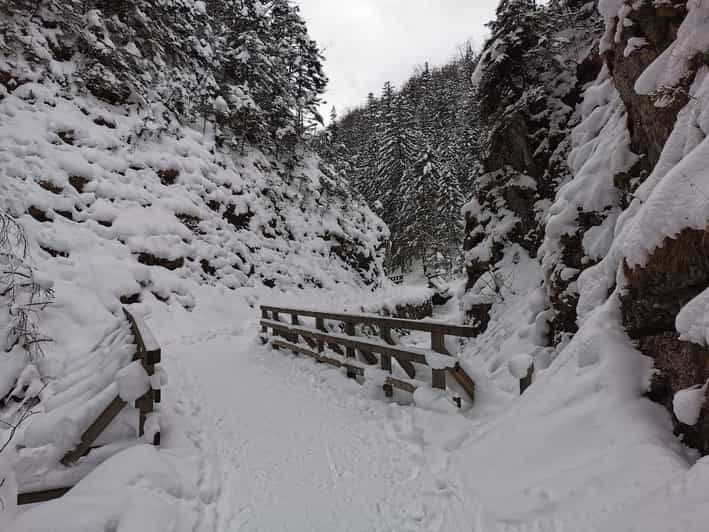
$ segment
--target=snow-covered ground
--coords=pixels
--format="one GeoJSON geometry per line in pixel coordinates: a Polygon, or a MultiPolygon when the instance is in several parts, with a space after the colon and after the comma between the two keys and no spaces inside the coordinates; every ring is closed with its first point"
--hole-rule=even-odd
{"type": "MultiPolygon", "coordinates": [[[[477,404],[466,412],[446,414],[415,406],[404,393],[391,403],[375,385],[348,380],[340,371],[260,344],[257,307],[249,304],[284,300],[270,292],[225,294],[206,286],[196,292],[196,308],[190,313],[178,305],[154,307],[148,321],[162,346],[170,379],[163,401],[163,445],[157,452],[148,446],[134,447],[106,462],[62,499],[22,510],[11,531],[177,530],[452,531],[703,531],[709,515],[709,468],[673,438],[667,413],[635,392],[644,362],[616,330],[604,326],[613,305],[600,309],[597,324],[567,346],[522,398],[511,389],[509,367],[490,372],[488,365],[500,362],[475,355],[476,351],[500,341],[505,333],[505,321],[466,347],[461,355],[476,377],[479,392],[477,404]],[[589,352],[590,335],[603,335],[614,357],[589,352]]],[[[318,291],[297,293],[299,305],[326,308],[355,308],[359,293],[333,295],[327,305],[318,291]]],[[[524,320],[529,310],[509,301],[497,309],[506,312],[508,325],[524,320]]],[[[519,339],[500,344],[508,355],[525,344],[519,339]]],[[[442,318],[454,318],[456,302],[440,310],[442,318]]]]}
{"type": "MultiPolygon", "coordinates": [[[[263,346],[258,339],[258,311],[248,305],[254,296],[219,296],[218,290],[206,288],[197,295],[197,307],[191,314],[178,305],[156,308],[149,321],[162,346],[170,382],[164,393],[163,445],[157,453],[148,447],[133,448],[105,463],[62,499],[27,509],[14,524],[13,530],[57,530],[93,530],[115,524],[118,530],[136,530],[130,526],[148,526],[150,530],[441,530],[449,489],[438,473],[447,464],[442,457],[429,462],[415,409],[385,400],[383,392],[374,385],[361,386],[337,370],[263,346]],[[87,504],[93,505],[89,517],[77,510],[87,504]]],[[[449,424],[465,426],[462,415],[434,414],[437,419],[449,419],[449,424]]],[[[317,293],[301,295],[312,307],[321,298],[317,293]]],[[[406,289],[396,288],[399,298],[406,289]]]]}

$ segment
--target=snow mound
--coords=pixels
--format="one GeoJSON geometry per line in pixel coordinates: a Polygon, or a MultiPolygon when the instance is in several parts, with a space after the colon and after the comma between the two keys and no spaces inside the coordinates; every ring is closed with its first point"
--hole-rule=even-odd
{"type": "Polygon", "coordinates": [[[706,400],[707,384],[703,385],[698,385],[676,392],[673,399],[673,410],[675,415],[680,422],[690,426],[695,425],[699,418],[701,410],[706,400]]]}
{"type": "Polygon", "coordinates": [[[5,206],[21,218],[27,232],[37,242],[40,270],[47,278],[70,280],[95,292],[109,310],[116,312],[119,301],[134,302],[150,294],[163,301],[173,299],[188,307],[194,305],[185,280],[222,284],[230,288],[246,286],[313,286],[332,287],[339,283],[362,285],[379,282],[381,274],[380,248],[388,234],[385,225],[320,168],[318,159],[306,157],[300,166],[292,170],[255,150],[235,158],[215,147],[214,136],[173,124],[172,129],[156,137],[141,132],[147,116],[112,107],[89,96],[66,99],[59,85],[47,83],[27,83],[0,101],[0,172],[9,177],[0,186],[5,206]]]}
{"type": "Polygon", "coordinates": [[[115,456],[98,467],[62,498],[39,505],[20,515],[8,532],[32,531],[37,532],[57,530],[57,524],[61,522],[61,529],[76,532],[92,532],[99,530],[131,531],[148,529],[158,532],[193,530],[198,518],[196,509],[190,512],[186,506],[179,504],[180,499],[197,498],[197,494],[189,482],[185,482],[175,459],[149,445],[142,445],[127,450],[115,456]],[[85,506],[90,499],[90,512],[85,506]]]}

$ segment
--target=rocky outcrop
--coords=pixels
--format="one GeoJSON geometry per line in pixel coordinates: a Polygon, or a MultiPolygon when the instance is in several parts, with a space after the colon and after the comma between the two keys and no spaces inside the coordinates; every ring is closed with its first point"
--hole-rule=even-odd
{"type": "MultiPolygon", "coordinates": [[[[649,396],[673,412],[673,398],[678,391],[697,385],[703,385],[709,377],[709,348],[679,339],[675,324],[677,316],[683,307],[709,286],[709,234],[705,231],[686,229],[675,238],[667,238],[661,247],[652,253],[643,267],[629,268],[626,263],[624,268],[627,281],[627,286],[621,296],[621,305],[624,324],[629,335],[635,340],[643,353],[653,358],[655,370],[649,396]]],[[[705,454],[709,454],[709,409],[705,406],[702,410],[697,424],[692,426],[685,425],[673,416],[677,433],[684,434],[684,441],[705,454]]]]}
{"type": "Polygon", "coordinates": [[[547,272],[547,288],[552,312],[549,322],[549,338],[552,345],[578,330],[576,310],[579,298],[575,284],[581,272],[597,263],[600,257],[589,256],[583,245],[584,237],[592,230],[597,230],[616,207],[627,207],[634,192],[656,166],[663,148],[673,129],[678,112],[688,101],[687,87],[691,79],[687,78],[669,99],[664,94],[662,104],[657,106],[659,95],[639,95],[635,89],[635,84],[640,75],[672,44],[686,12],[684,0],[660,5],[650,2],[636,2],[633,9],[626,13],[622,21],[617,17],[612,20],[607,31],[602,58],[612,79],[613,87],[620,97],[626,117],[625,122],[629,137],[629,151],[637,156],[631,167],[613,170],[612,180],[617,192],[617,200],[598,209],[589,211],[580,206],[573,225],[575,229],[558,238],[558,257],[547,272]],[[622,24],[622,31],[618,31],[618,24],[622,24]]]}
{"type": "Polygon", "coordinates": [[[675,40],[679,26],[686,15],[686,2],[682,0],[672,0],[667,2],[658,3],[645,1],[636,4],[623,21],[616,20],[616,24],[623,24],[622,32],[616,32],[617,38],[613,39],[611,48],[604,52],[604,57],[628,114],[627,123],[631,138],[631,149],[642,157],[631,171],[616,175],[616,185],[630,195],[650,173],[657,163],[663,148],[675,124],[677,113],[688,101],[687,89],[691,81],[691,77],[685,80],[669,98],[665,97],[662,105],[657,105],[657,96],[638,94],[635,90],[635,83],[639,77],[675,40]]]}

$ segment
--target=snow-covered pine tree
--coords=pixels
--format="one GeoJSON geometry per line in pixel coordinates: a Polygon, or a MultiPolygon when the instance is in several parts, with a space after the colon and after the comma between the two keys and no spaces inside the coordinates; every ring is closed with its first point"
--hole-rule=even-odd
{"type": "Polygon", "coordinates": [[[220,74],[220,85],[222,89],[222,97],[228,107],[221,112],[225,122],[236,134],[234,138],[243,150],[245,144],[265,142],[268,137],[266,125],[267,114],[277,87],[286,85],[281,73],[269,54],[269,23],[265,7],[258,0],[244,0],[239,2],[228,2],[229,9],[223,15],[221,47],[218,55],[223,64],[220,74]]]}
{"type": "Polygon", "coordinates": [[[406,177],[416,160],[421,136],[417,130],[414,112],[408,100],[401,95],[396,93],[390,83],[385,83],[380,103],[380,122],[378,136],[378,151],[376,169],[376,189],[371,191],[372,196],[378,195],[381,206],[381,215],[390,228],[392,234],[391,243],[392,248],[390,265],[392,269],[402,269],[403,263],[397,259],[400,255],[398,250],[406,247],[406,239],[410,237],[403,230],[406,216],[405,211],[411,208],[406,204],[403,194],[407,186],[406,177]]]}
{"type": "Polygon", "coordinates": [[[541,38],[539,9],[535,0],[501,0],[496,12],[496,19],[488,24],[491,36],[482,55],[474,77],[477,85],[480,111],[483,121],[504,112],[507,106],[515,102],[527,89],[532,82],[531,76],[536,74],[533,69],[528,68],[531,50],[535,50],[541,38]]]}
{"type": "Polygon", "coordinates": [[[277,87],[271,102],[271,111],[268,115],[268,121],[273,138],[279,140],[278,145],[295,147],[308,129],[311,119],[323,123],[318,111],[321,95],[327,83],[322,67],[322,56],[315,42],[309,37],[305,23],[299,13],[298,7],[287,0],[275,0],[270,4],[271,26],[270,54],[273,60],[284,74],[284,84],[277,87]]]}
{"type": "Polygon", "coordinates": [[[446,251],[447,246],[443,242],[443,235],[439,232],[444,224],[443,219],[436,210],[441,203],[440,186],[443,175],[440,164],[432,147],[427,143],[421,151],[420,155],[402,182],[400,189],[402,204],[401,221],[398,230],[398,238],[392,241],[392,260],[398,267],[409,268],[414,263],[420,261],[426,273],[435,273],[444,265],[440,259],[446,251]]]}

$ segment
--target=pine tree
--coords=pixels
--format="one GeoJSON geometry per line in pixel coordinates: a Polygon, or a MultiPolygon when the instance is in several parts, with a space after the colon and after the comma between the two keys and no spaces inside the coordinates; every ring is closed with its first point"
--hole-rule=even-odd
{"type": "Polygon", "coordinates": [[[481,58],[476,75],[478,83],[478,96],[482,118],[491,117],[498,111],[504,111],[505,107],[520,97],[532,82],[530,78],[535,72],[529,68],[530,51],[535,50],[542,37],[540,11],[535,0],[501,0],[496,12],[496,19],[488,24],[491,34],[481,58]]]}

